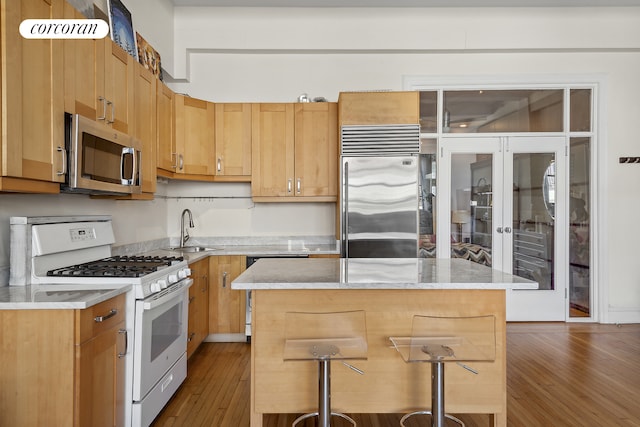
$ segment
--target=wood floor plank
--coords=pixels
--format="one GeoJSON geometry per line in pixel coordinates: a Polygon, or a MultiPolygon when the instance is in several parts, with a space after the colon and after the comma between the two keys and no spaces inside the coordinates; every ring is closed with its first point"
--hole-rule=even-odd
{"type": "MultiPolygon", "coordinates": [[[[509,323],[507,329],[507,418],[509,427],[529,427],[640,426],[640,325],[605,325],[581,323],[509,323]]],[[[250,365],[250,343],[203,343],[190,359],[188,366],[188,378],[151,426],[156,427],[203,426],[210,427],[249,427],[250,365]]],[[[361,427],[397,427],[402,414],[350,414],[361,427]]],[[[264,427],[289,427],[297,414],[265,415],[264,427]]],[[[486,427],[490,425],[488,415],[458,415],[468,427],[486,427]]],[[[425,418],[409,420],[407,427],[425,425],[425,418]]],[[[332,427],[348,427],[349,423],[337,420],[332,427]]],[[[316,422],[309,420],[300,427],[314,427],[316,422]]]]}

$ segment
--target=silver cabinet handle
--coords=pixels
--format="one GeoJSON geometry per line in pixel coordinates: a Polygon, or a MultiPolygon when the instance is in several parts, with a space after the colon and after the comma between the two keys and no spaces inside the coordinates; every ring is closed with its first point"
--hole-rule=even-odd
{"type": "Polygon", "coordinates": [[[502,227],[499,227],[495,230],[499,233],[502,233],[503,231],[502,227]]]}
{"type": "MultiPolygon", "coordinates": [[[[114,105],[112,101],[107,100],[106,103],[109,107],[110,105],[111,113],[111,120],[107,119],[107,123],[110,124],[114,123],[114,105]]],[[[106,116],[106,109],[105,111],[105,118],[106,116]]]]}
{"type": "Polygon", "coordinates": [[[93,320],[97,323],[105,322],[104,321],[110,318],[115,316],[118,312],[118,310],[116,309],[111,309],[109,313],[105,315],[101,316],[96,316],[93,320]]]}
{"type": "Polygon", "coordinates": [[[184,164],[183,156],[184,155],[180,154],[178,156],[178,164],[179,170],[183,170],[184,164]]]}
{"type": "Polygon", "coordinates": [[[178,156],[177,152],[172,152],[171,155],[172,158],[175,158],[175,163],[170,167],[173,169],[177,169],[178,156]]]}
{"type": "Polygon", "coordinates": [[[507,233],[511,233],[512,230],[511,227],[505,227],[504,232],[507,233]]]}
{"type": "Polygon", "coordinates": [[[221,158],[218,158],[217,161],[217,172],[221,172],[221,158]]]}
{"type": "Polygon", "coordinates": [[[194,331],[193,333],[189,334],[187,341],[190,342],[192,341],[196,334],[195,333],[194,331]]]}
{"type": "Polygon", "coordinates": [[[102,104],[102,115],[98,117],[97,116],[97,120],[105,120],[106,118],[106,104],[107,100],[103,96],[99,96],[98,99],[102,104]]]}
{"type": "Polygon", "coordinates": [[[59,146],[56,148],[57,152],[60,152],[62,156],[62,171],[58,171],[55,173],[59,176],[66,175],[67,171],[67,154],[66,150],[62,147],[59,146]]]}
{"type": "Polygon", "coordinates": [[[292,179],[288,179],[287,186],[287,192],[290,193],[292,192],[292,179]]]}
{"type": "Polygon", "coordinates": [[[225,288],[226,286],[228,273],[227,272],[223,272],[222,279],[223,279],[222,282],[222,287],[225,288]]]}
{"type": "Polygon", "coordinates": [[[125,357],[128,352],[128,333],[126,329],[119,329],[117,334],[124,335],[125,344],[125,348],[123,353],[118,353],[117,357],[120,358],[121,358],[125,357]]]}
{"type": "Polygon", "coordinates": [[[296,187],[296,192],[297,194],[301,194],[301,178],[297,178],[296,187]]]}

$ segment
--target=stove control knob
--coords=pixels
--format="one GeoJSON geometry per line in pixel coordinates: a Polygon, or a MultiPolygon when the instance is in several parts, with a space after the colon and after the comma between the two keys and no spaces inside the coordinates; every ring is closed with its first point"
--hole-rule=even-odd
{"type": "Polygon", "coordinates": [[[168,286],[167,280],[163,279],[159,279],[157,283],[160,285],[161,289],[166,289],[168,286]]]}
{"type": "Polygon", "coordinates": [[[177,274],[169,274],[168,279],[169,284],[173,284],[179,281],[178,276],[177,274]]]}
{"type": "Polygon", "coordinates": [[[191,269],[189,268],[183,268],[185,269],[181,269],[178,273],[178,277],[181,279],[184,279],[190,275],[191,273],[191,269]]]}
{"type": "Polygon", "coordinates": [[[161,291],[161,286],[159,282],[155,282],[150,285],[150,289],[152,293],[156,293],[161,291]]]}

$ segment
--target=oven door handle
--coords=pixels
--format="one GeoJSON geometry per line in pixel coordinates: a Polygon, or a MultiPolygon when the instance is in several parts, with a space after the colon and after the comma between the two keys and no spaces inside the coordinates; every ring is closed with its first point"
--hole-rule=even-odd
{"type": "Polygon", "coordinates": [[[169,292],[157,298],[151,298],[150,301],[145,301],[143,304],[143,308],[145,311],[154,309],[169,301],[175,299],[176,293],[189,288],[193,283],[193,278],[186,278],[181,281],[176,283],[170,288],[171,292],[169,292]]]}

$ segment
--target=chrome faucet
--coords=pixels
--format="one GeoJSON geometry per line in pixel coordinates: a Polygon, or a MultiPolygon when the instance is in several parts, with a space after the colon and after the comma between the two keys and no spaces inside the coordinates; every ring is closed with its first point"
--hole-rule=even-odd
{"type": "Polygon", "coordinates": [[[194,224],[192,216],[192,212],[188,209],[184,209],[181,215],[181,230],[180,243],[180,247],[184,247],[185,243],[188,241],[190,237],[187,230],[185,230],[184,220],[185,214],[186,213],[188,213],[189,219],[189,225],[188,223],[189,228],[194,228],[194,224]]]}

